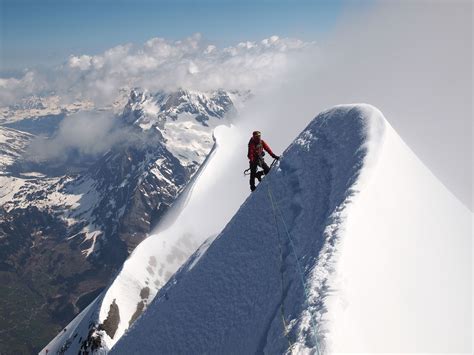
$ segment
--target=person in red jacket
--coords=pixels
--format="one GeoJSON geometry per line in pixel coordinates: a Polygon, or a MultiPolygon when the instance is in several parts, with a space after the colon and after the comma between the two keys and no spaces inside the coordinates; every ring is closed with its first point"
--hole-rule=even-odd
{"type": "Polygon", "coordinates": [[[248,156],[250,168],[250,187],[251,191],[255,191],[255,179],[261,180],[263,174],[269,174],[270,168],[264,160],[264,150],[270,154],[273,158],[278,160],[280,157],[274,154],[271,149],[268,145],[261,137],[261,131],[254,131],[250,140],[248,144],[248,156]],[[257,172],[259,165],[264,171],[257,172]]]}

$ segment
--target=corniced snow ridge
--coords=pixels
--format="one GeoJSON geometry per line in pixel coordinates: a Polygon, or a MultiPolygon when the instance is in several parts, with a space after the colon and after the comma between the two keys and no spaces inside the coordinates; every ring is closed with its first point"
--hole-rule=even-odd
{"type": "MultiPolygon", "coordinates": [[[[469,352],[471,342],[470,213],[429,171],[408,148],[378,110],[369,105],[343,105],[319,114],[287,149],[269,174],[243,204],[217,237],[198,231],[187,234],[172,234],[180,229],[176,225],[186,222],[185,209],[203,197],[198,193],[191,194],[188,204],[172,226],[143,242],[125,264],[121,273],[106,293],[108,308],[92,306],[83,317],[80,328],[99,311],[101,320],[113,326],[114,331],[96,330],[102,336],[100,352],[110,350],[115,354],[187,353],[234,354],[266,353],[407,352],[469,352]],[[128,330],[134,312],[143,313],[128,330]]],[[[68,327],[67,334],[50,343],[50,349],[58,348],[77,331],[68,327]]],[[[205,175],[210,163],[196,180],[196,188],[213,178],[205,175]]],[[[215,195],[216,205],[222,196],[215,195]]]]}

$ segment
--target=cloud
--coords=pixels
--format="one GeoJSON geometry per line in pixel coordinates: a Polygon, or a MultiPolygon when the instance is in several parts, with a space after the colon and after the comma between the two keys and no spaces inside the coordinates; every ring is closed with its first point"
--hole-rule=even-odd
{"type": "Polygon", "coordinates": [[[340,20],[337,29],[318,44],[319,51],[290,57],[284,78],[278,78],[280,85],[267,85],[271,90],[264,95],[257,96],[245,114],[248,130],[257,129],[263,130],[278,151],[284,149],[318,112],[338,104],[366,102],[375,105],[380,109],[405,141],[423,162],[464,204],[472,209],[473,128],[472,113],[472,3],[464,1],[443,2],[403,1],[392,2],[380,1],[373,7],[362,12],[350,8],[340,20]]]}
{"type": "Polygon", "coordinates": [[[22,98],[43,93],[48,88],[48,83],[43,74],[36,71],[25,71],[24,75],[20,78],[0,78],[0,105],[11,105],[17,103],[22,98]]]}
{"type": "Polygon", "coordinates": [[[288,58],[292,55],[314,47],[314,43],[306,43],[297,39],[281,38],[274,36],[259,42],[243,42],[233,46],[220,49],[204,40],[199,33],[183,40],[171,41],[161,38],[153,38],[147,41],[141,47],[129,44],[117,46],[97,55],[84,55],[71,56],[63,65],[48,73],[28,71],[22,79],[4,79],[0,84],[0,104],[7,104],[23,96],[48,92],[54,92],[62,96],[64,102],[73,102],[77,100],[91,100],[98,106],[106,106],[116,98],[120,89],[124,88],[141,87],[150,90],[175,90],[181,87],[204,91],[219,88],[231,89],[256,90],[266,81],[285,70],[288,58]]]}
{"type": "Polygon", "coordinates": [[[61,94],[63,100],[89,99],[102,107],[114,100],[120,88],[141,87],[151,90],[173,90],[179,87],[200,90],[220,88],[253,90],[258,101],[248,109],[246,115],[249,125],[264,130],[272,136],[276,145],[282,150],[306,124],[313,117],[322,110],[337,104],[360,102],[370,103],[380,108],[398,132],[421,159],[452,192],[472,209],[472,81],[472,3],[468,1],[437,2],[413,1],[381,2],[359,11],[354,4],[340,20],[337,27],[316,45],[294,39],[274,37],[254,42],[242,42],[226,48],[221,48],[207,41],[197,34],[180,41],[171,41],[161,38],[152,38],[141,46],[127,44],[112,48],[100,54],[72,56],[60,67],[48,73],[28,71],[22,79],[0,79],[0,103],[12,102],[22,95],[51,91],[61,94]]]}
{"type": "Polygon", "coordinates": [[[68,158],[72,155],[83,158],[99,156],[118,144],[132,144],[139,141],[139,135],[129,128],[120,125],[118,119],[111,114],[93,111],[91,112],[81,112],[67,116],[61,123],[55,135],[49,139],[39,137],[32,141],[25,155],[26,161],[65,163],[68,158]]]}
{"type": "Polygon", "coordinates": [[[93,57],[87,55],[83,55],[78,57],[71,56],[68,62],[69,67],[73,68],[77,68],[81,70],[86,70],[90,68],[93,64],[93,57]]]}

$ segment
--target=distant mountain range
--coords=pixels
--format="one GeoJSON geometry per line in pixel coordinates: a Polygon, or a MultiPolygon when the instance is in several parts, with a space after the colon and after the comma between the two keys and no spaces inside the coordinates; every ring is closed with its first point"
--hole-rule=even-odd
{"type": "Polygon", "coordinates": [[[133,249],[143,240],[190,181],[213,148],[213,130],[217,125],[228,124],[237,104],[247,100],[250,94],[220,90],[205,93],[184,90],[152,93],[145,90],[132,89],[119,111],[117,105],[106,109],[115,113],[115,125],[120,129],[125,129],[130,138],[116,144],[100,156],[72,157],[65,162],[53,161],[30,161],[25,153],[31,143],[39,136],[53,139],[63,119],[72,112],[97,110],[86,102],[62,107],[57,98],[31,98],[19,104],[0,111],[0,275],[8,290],[1,298],[0,327],[3,333],[0,342],[1,352],[36,351],[56,332],[94,299],[103,289],[133,249]]]}

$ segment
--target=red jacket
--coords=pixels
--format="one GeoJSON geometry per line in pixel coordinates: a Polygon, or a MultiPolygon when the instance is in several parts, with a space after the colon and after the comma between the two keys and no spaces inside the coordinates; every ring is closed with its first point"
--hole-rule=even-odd
{"type": "Polygon", "coordinates": [[[266,142],[262,139],[261,138],[258,142],[252,137],[249,142],[248,145],[248,158],[251,162],[255,162],[258,159],[263,156],[263,150],[267,151],[272,157],[276,157],[275,156],[271,149],[266,142]]]}

